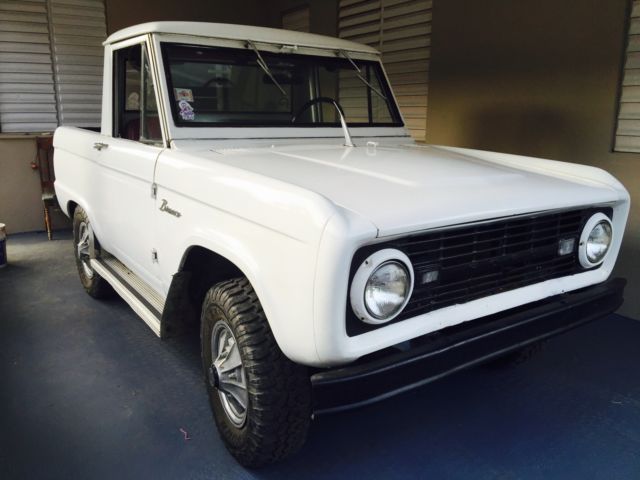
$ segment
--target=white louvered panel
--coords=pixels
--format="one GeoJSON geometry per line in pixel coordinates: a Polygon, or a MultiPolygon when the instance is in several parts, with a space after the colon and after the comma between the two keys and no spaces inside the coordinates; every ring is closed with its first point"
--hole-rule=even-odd
{"type": "MultiPolygon", "coordinates": [[[[16,94],[16,99],[19,94],[28,93],[49,94],[54,95],[55,92],[53,83],[49,84],[45,83],[41,84],[15,83],[0,83],[0,93],[12,94],[11,93],[16,94]]],[[[54,96],[51,103],[55,104],[54,96]]],[[[20,101],[24,102],[24,99],[20,101]]]]}
{"type": "Polygon", "coordinates": [[[630,69],[626,69],[624,73],[623,84],[625,86],[640,85],[640,69],[630,69]]]}
{"type": "MultiPolygon", "coordinates": [[[[11,52],[0,52],[0,63],[8,63],[12,62],[17,63],[24,63],[25,55],[21,53],[11,52]]],[[[27,64],[34,63],[51,65],[51,54],[33,54],[28,56],[29,60],[27,64]]]]}
{"type": "Polygon", "coordinates": [[[407,127],[417,140],[425,141],[428,91],[428,76],[431,41],[432,0],[339,0],[339,33],[340,37],[373,46],[381,51],[384,64],[407,127]]]}
{"type": "Polygon", "coordinates": [[[633,152],[640,152],[640,0],[635,0],[633,5],[629,27],[624,76],[623,76],[614,149],[618,151],[633,152]]]}
{"type": "Polygon", "coordinates": [[[628,120],[619,120],[618,127],[618,135],[633,136],[640,136],[640,120],[628,120]]]}
{"type": "Polygon", "coordinates": [[[16,71],[22,71],[26,73],[35,73],[47,75],[47,74],[51,74],[51,69],[50,65],[41,63],[34,63],[30,64],[5,62],[0,61],[0,75],[5,74],[15,74],[16,71]]]}
{"type": "Polygon", "coordinates": [[[56,113],[56,109],[54,104],[45,105],[41,105],[36,103],[25,103],[18,105],[14,103],[7,103],[5,104],[0,104],[0,113],[24,113],[28,112],[45,113],[56,113]]]}
{"type": "Polygon", "coordinates": [[[0,132],[42,132],[55,130],[57,124],[53,75],[47,18],[47,6],[45,0],[5,0],[0,2],[0,132]]]}
{"type": "Polygon", "coordinates": [[[33,53],[46,55],[50,55],[50,49],[49,44],[13,42],[0,42],[0,52],[5,53],[13,53],[28,54],[33,53]]]}
{"type": "Polygon", "coordinates": [[[626,103],[635,103],[640,102],[640,85],[625,85],[622,87],[621,98],[622,106],[626,103]]]}
{"type": "Polygon", "coordinates": [[[57,55],[56,60],[67,65],[90,65],[95,66],[102,67],[103,63],[102,61],[102,57],[91,56],[81,55],[57,55]]]}
{"type": "Polygon", "coordinates": [[[431,17],[432,2],[428,0],[383,0],[383,28],[381,46],[382,57],[407,127],[416,140],[426,141],[426,123],[428,92],[428,68],[430,56],[431,36],[431,17]]]}
{"type": "Polygon", "coordinates": [[[106,21],[103,1],[95,0],[49,0],[51,15],[50,22],[53,34],[54,68],[57,87],[57,95],[60,124],[84,127],[98,127],[100,123],[103,52],[102,43],[106,37],[106,21]]]}
{"type": "Polygon", "coordinates": [[[0,21],[0,32],[18,32],[33,33],[48,34],[48,29],[46,24],[42,24],[26,22],[18,22],[0,21]]]}
{"type": "Polygon", "coordinates": [[[640,119],[640,103],[625,103],[620,106],[619,116],[620,122],[624,119],[640,119]]]}
{"type": "Polygon", "coordinates": [[[631,136],[617,135],[616,139],[615,150],[623,152],[631,152],[640,153],[640,136],[631,136]]]}
{"type": "Polygon", "coordinates": [[[299,8],[285,12],[282,16],[282,29],[304,32],[310,32],[310,11],[308,6],[299,8]]]}
{"type": "Polygon", "coordinates": [[[340,0],[339,7],[339,18],[338,22],[339,36],[346,39],[365,44],[378,48],[380,43],[381,19],[381,4],[380,0],[360,0],[356,1],[344,0],[340,0]]]}
{"type": "MultiPolygon", "coordinates": [[[[42,110],[45,111],[50,107],[48,102],[53,94],[53,92],[49,93],[18,93],[12,92],[8,93],[0,90],[0,104],[6,107],[11,107],[19,110],[22,104],[28,104],[39,105],[43,107],[42,110]]],[[[38,131],[38,129],[34,130],[23,130],[13,129],[5,131],[38,131]]],[[[55,110],[55,103],[51,103],[54,107],[55,110]]]]}

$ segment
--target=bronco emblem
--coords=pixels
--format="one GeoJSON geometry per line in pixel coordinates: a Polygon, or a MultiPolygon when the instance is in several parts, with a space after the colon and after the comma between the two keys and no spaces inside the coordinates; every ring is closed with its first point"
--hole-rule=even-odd
{"type": "Polygon", "coordinates": [[[169,207],[168,206],[168,202],[166,199],[162,199],[162,203],[160,207],[159,206],[159,210],[165,212],[178,218],[181,217],[181,213],[169,207]]]}

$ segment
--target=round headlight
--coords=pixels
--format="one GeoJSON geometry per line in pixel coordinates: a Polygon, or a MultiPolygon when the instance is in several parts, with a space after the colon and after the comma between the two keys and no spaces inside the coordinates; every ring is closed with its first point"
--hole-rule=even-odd
{"type": "Polygon", "coordinates": [[[390,261],[381,265],[372,273],[367,282],[365,287],[364,294],[365,307],[370,315],[378,319],[387,319],[397,313],[403,306],[408,296],[410,285],[410,277],[406,267],[399,262],[395,261],[390,261]]]}
{"type": "Polygon", "coordinates": [[[598,263],[603,259],[607,252],[611,243],[612,235],[612,231],[610,223],[605,221],[601,221],[592,229],[588,237],[586,247],[586,255],[588,260],[592,263],[598,263]]]}
{"type": "Polygon", "coordinates": [[[401,251],[394,249],[383,249],[372,254],[360,265],[353,278],[350,290],[350,298],[353,311],[360,320],[372,324],[379,324],[387,322],[394,318],[403,310],[410,298],[413,288],[413,271],[409,258],[401,251]]]}
{"type": "Polygon", "coordinates": [[[610,219],[602,213],[597,213],[591,217],[584,227],[580,240],[579,257],[581,265],[585,268],[590,268],[598,265],[602,263],[611,245],[613,237],[613,229],[610,219]]]}

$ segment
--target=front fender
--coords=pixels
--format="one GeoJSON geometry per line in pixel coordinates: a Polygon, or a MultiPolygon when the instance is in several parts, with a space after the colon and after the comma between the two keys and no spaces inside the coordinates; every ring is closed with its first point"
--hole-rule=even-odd
{"type": "MultiPolygon", "coordinates": [[[[220,232],[209,231],[204,235],[191,235],[185,238],[180,249],[183,258],[191,248],[200,247],[219,255],[237,267],[250,282],[256,292],[278,345],[288,358],[298,363],[310,364],[318,362],[313,333],[313,265],[315,261],[315,248],[292,240],[288,242],[281,238],[276,241],[268,241],[274,251],[270,254],[257,248],[249,241],[245,242],[220,232]]],[[[265,240],[265,236],[253,235],[253,237],[265,240]]]]}
{"type": "Polygon", "coordinates": [[[174,210],[181,213],[179,217],[156,210],[157,249],[161,279],[166,294],[174,274],[178,271],[185,252],[194,246],[202,247],[223,257],[232,263],[249,279],[259,298],[277,342],[284,354],[293,361],[307,365],[318,364],[319,359],[315,348],[313,324],[313,300],[316,262],[321,235],[329,218],[335,213],[337,206],[319,194],[270,178],[179,151],[168,151],[160,156],[156,176],[158,202],[166,202],[174,210]]]}

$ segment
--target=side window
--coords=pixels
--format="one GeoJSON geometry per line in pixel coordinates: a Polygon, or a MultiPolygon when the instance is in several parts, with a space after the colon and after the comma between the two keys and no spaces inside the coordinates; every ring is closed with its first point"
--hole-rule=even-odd
{"type": "Polygon", "coordinates": [[[113,60],[114,70],[114,136],[152,144],[161,142],[162,138],[152,73],[144,44],[139,44],[115,51],[113,60]]]}

